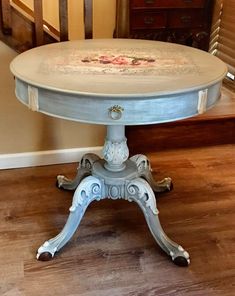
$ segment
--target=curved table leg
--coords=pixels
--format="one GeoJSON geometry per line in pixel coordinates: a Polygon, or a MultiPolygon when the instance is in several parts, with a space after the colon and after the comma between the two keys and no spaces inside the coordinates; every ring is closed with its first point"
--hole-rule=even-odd
{"type": "Polygon", "coordinates": [[[188,266],[190,262],[189,255],[183,248],[183,247],[174,242],[169,238],[167,236],[162,228],[158,217],[158,213],[159,213],[157,209],[155,196],[153,191],[147,181],[141,178],[137,178],[129,182],[126,188],[127,200],[131,201],[135,201],[140,207],[144,214],[146,221],[151,232],[153,236],[158,244],[172,259],[175,264],[181,266],[188,266]]]}
{"type": "Polygon", "coordinates": [[[64,227],[60,233],[55,237],[47,241],[38,249],[37,258],[38,260],[45,261],[50,260],[54,256],[55,252],[58,252],[71,238],[75,232],[78,227],[88,205],[94,200],[100,200],[102,197],[102,190],[103,192],[102,184],[100,180],[92,176],[89,176],[83,179],[77,188],[74,194],[72,205],[70,208],[70,213],[66,223],[64,227]]]}
{"type": "Polygon", "coordinates": [[[60,188],[67,190],[75,190],[83,178],[87,176],[91,175],[91,171],[93,163],[100,159],[97,155],[89,153],[90,154],[86,154],[82,157],[80,165],[78,168],[77,174],[75,178],[73,180],[69,179],[62,175],[58,175],[57,178],[57,187],[60,188]]]}
{"type": "Polygon", "coordinates": [[[131,157],[130,160],[131,160],[136,163],[139,174],[139,176],[145,179],[150,185],[154,192],[160,192],[171,191],[173,187],[172,180],[170,177],[167,177],[162,180],[158,181],[155,181],[152,175],[152,171],[150,163],[148,159],[145,155],[139,154],[136,155],[131,157]]]}

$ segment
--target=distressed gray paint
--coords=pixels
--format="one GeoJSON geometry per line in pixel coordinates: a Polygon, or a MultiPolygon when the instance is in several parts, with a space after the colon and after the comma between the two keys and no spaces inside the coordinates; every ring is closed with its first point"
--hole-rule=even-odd
{"type": "Polygon", "coordinates": [[[16,96],[20,101],[34,110],[50,115],[75,121],[107,125],[107,132],[103,152],[104,160],[93,154],[84,155],[75,180],[70,180],[60,174],[57,178],[59,187],[69,190],[75,190],[72,204],[67,222],[61,232],[55,237],[44,243],[38,250],[37,259],[49,259],[68,242],[76,230],[89,204],[94,200],[99,200],[107,197],[113,199],[123,198],[129,201],[134,201],[139,205],[143,212],[150,230],[157,243],[171,258],[178,265],[189,265],[189,255],[182,247],[168,238],[162,229],[158,216],[158,211],[154,193],[171,190],[171,178],[166,178],[156,183],[153,178],[149,161],[144,155],[137,155],[128,159],[129,153],[124,131],[125,125],[136,125],[169,122],[193,116],[203,112],[212,107],[220,99],[220,92],[221,82],[226,73],[226,67],[221,61],[205,52],[183,46],[159,42],[115,39],[117,40],[96,40],[69,42],[44,46],[25,53],[16,58],[11,65],[11,69],[16,78],[16,96]],[[95,73],[96,67],[89,73],[80,73],[80,68],[75,64],[71,64],[74,54],[79,56],[79,52],[86,50],[101,51],[114,51],[122,53],[122,48],[126,52],[141,54],[141,49],[152,57],[160,55],[166,60],[167,68],[162,64],[160,58],[153,59],[156,64],[154,69],[146,62],[150,70],[150,76],[147,68],[135,68],[131,66],[125,70],[123,75],[122,66],[113,66],[116,73],[95,73]],[[61,58],[65,66],[54,72],[53,67],[60,67],[61,58]],[[42,71],[44,59],[50,66],[42,71]],[[159,70],[156,60],[162,68],[164,73],[159,70]],[[53,62],[54,55],[60,59],[53,62]],[[51,56],[50,62],[47,55],[51,56]],[[126,74],[126,70],[131,72],[126,74]]]}

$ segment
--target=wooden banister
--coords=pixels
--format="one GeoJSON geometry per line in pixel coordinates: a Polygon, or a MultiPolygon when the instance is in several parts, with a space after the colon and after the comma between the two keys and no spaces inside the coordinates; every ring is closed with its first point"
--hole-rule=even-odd
{"type": "Polygon", "coordinates": [[[34,0],[34,14],[35,32],[35,39],[36,46],[39,46],[44,44],[44,37],[43,20],[43,13],[42,0],[34,0]]]}
{"type": "Polygon", "coordinates": [[[93,4],[93,0],[84,0],[84,21],[85,35],[85,39],[91,39],[93,36],[93,4]]]}
{"type": "Polygon", "coordinates": [[[59,0],[59,17],[60,35],[60,41],[67,41],[68,39],[68,0],[59,0]]]}
{"type": "MultiPolygon", "coordinates": [[[[59,13],[59,31],[43,19],[43,0],[33,0],[33,10],[20,0],[0,0],[0,36],[2,40],[18,51],[21,52],[33,47],[42,45],[48,43],[59,41],[68,41],[68,16],[69,0],[58,0],[59,6],[59,12],[54,11],[53,13],[59,13]]],[[[114,37],[122,38],[128,36],[127,24],[128,14],[129,0],[116,0],[116,23],[114,37]]],[[[93,0],[83,0],[83,5],[84,13],[83,17],[85,38],[88,39],[93,38],[93,0]]]]}
{"type": "Polygon", "coordinates": [[[116,0],[116,20],[115,31],[113,35],[114,38],[127,38],[129,35],[129,0],[116,0]]]}
{"type": "MultiPolygon", "coordinates": [[[[44,44],[44,29],[43,25],[44,25],[43,15],[43,11],[42,0],[34,0],[34,18],[35,26],[36,46],[39,46],[43,44],[44,44]]],[[[59,0],[59,17],[60,37],[60,41],[67,41],[68,39],[68,0],[59,0]]]]}
{"type": "Polygon", "coordinates": [[[12,26],[11,13],[10,0],[1,0],[1,14],[2,30],[3,34],[8,35],[10,35],[12,31],[12,26]]]}
{"type": "MultiPolygon", "coordinates": [[[[27,18],[31,21],[35,22],[34,21],[34,12],[20,0],[12,0],[11,2],[13,7],[15,8],[27,18]]],[[[55,39],[59,40],[59,35],[60,35],[58,30],[57,30],[53,27],[47,22],[44,19],[43,23],[45,26],[44,28],[47,33],[52,34],[52,35],[55,39]]]]}

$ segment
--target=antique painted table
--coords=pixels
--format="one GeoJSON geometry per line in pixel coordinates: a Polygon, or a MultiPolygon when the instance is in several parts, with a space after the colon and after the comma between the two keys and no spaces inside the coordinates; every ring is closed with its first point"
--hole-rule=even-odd
{"type": "Polygon", "coordinates": [[[189,255],[181,246],[169,239],[162,229],[158,216],[155,195],[160,192],[171,189],[171,178],[166,178],[160,181],[154,181],[148,159],[143,155],[136,155],[128,159],[129,154],[124,129],[125,125],[138,125],[167,122],[189,117],[202,113],[213,106],[220,97],[221,82],[227,70],[224,64],[217,58],[205,52],[192,48],[174,44],[152,41],[148,41],[116,39],[98,40],[72,41],[47,45],[30,50],[16,57],[11,64],[11,70],[15,77],[17,98],[23,103],[33,110],[57,117],[82,122],[107,125],[107,133],[103,150],[103,160],[93,154],[87,154],[82,158],[75,180],[70,180],[60,174],[57,178],[58,187],[70,190],[75,190],[68,219],[62,231],[55,237],[45,242],[38,250],[37,259],[42,260],[49,260],[68,242],[76,230],[88,206],[92,201],[107,198],[116,199],[120,198],[136,202],[142,210],[150,230],[157,243],[171,258],[175,264],[186,266],[190,263],[189,255]]]}

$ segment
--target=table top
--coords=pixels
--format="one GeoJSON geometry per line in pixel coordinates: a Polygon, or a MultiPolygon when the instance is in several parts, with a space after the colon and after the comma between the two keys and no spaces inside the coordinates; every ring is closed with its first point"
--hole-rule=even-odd
{"type": "Polygon", "coordinates": [[[227,70],[223,62],[208,53],[193,48],[171,43],[141,40],[115,39],[102,40],[98,39],[86,40],[57,43],[35,48],[24,53],[17,57],[11,65],[11,69],[15,76],[33,85],[45,88],[68,93],[80,93],[102,95],[130,96],[177,93],[196,89],[213,84],[223,78],[227,70]]]}
{"type": "Polygon", "coordinates": [[[10,67],[16,79],[16,95],[19,100],[34,110],[58,117],[83,122],[102,124],[120,124],[131,125],[167,122],[189,117],[202,113],[213,106],[219,100],[221,82],[227,71],[225,64],[214,56],[206,52],[190,47],[164,42],[127,39],[93,39],[89,40],[71,41],[51,44],[35,48],[20,55],[13,60],[10,67]]]}

